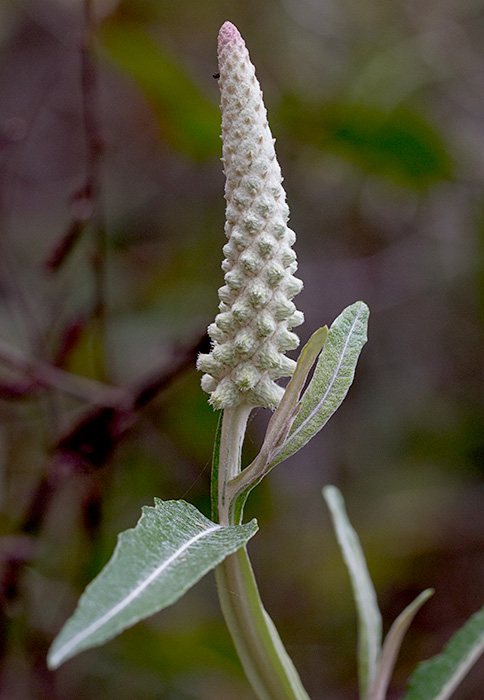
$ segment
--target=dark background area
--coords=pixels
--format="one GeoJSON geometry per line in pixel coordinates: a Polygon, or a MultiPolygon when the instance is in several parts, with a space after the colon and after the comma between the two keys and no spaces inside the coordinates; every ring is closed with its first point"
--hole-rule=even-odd
{"type": "MultiPolygon", "coordinates": [[[[278,467],[250,498],[246,518],[257,516],[261,529],[249,549],[264,600],[313,700],[357,699],[355,614],[347,577],[320,493],[324,484],[339,485],[366,552],[387,628],[399,612],[426,586],[437,590],[416,618],[404,644],[388,700],[399,698],[416,662],[438,652],[454,630],[484,603],[483,355],[484,3],[480,0],[203,0],[98,0],[3,0],[0,7],[0,524],[1,537],[0,700],[215,700],[252,699],[219,612],[213,575],[208,576],[180,602],[98,650],[86,652],[51,675],[45,668],[45,652],[84,588],[111,555],[118,531],[135,525],[142,505],[161,499],[185,498],[209,515],[210,458],[216,421],[193,364],[206,327],[215,317],[221,273],[224,210],[216,56],[216,32],[227,18],[237,25],[246,41],[261,83],[285,181],[304,291],[295,300],[308,319],[299,331],[302,341],[358,298],[371,306],[369,335],[349,397],[321,434],[289,461],[278,467]]],[[[455,700],[482,698],[484,666],[481,660],[455,694],[455,700]]],[[[268,414],[260,409],[251,418],[246,459],[258,451],[268,414]]]]}

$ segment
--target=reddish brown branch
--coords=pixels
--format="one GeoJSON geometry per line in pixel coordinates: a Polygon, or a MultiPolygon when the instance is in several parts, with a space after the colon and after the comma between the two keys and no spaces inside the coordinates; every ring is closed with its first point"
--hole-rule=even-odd
{"type": "Polygon", "coordinates": [[[116,405],[91,408],[58,440],[48,465],[46,473],[39,482],[31,497],[23,518],[17,530],[25,534],[34,535],[38,533],[50,508],[52,500],[59,487],[75,472],[89,472],[98,470],[107,464],[120,441],[140,417],[142,409],[153,399],[168,388],[177,378],[194,365],[199,352],[207,352],[208,337],[204,334],[197,343],[185,348],[176,348],[171,358],[159,370],[140,380],[128,390],[119,390],[124,397],[129,396],[130,400],[116,405]]]}
{"type": "Polygon", "coordinates": [[[130,394],[119,388],[84,377],[70,373],[60,368],[47,363],[29,358],[25,353],[0,340],[0,362],[27,377],[31,383],[31,387],[38,387],[51,388],[71,395],[89,403],[104,406],[113,406],[125,408],[131,404],[130,394]]]}

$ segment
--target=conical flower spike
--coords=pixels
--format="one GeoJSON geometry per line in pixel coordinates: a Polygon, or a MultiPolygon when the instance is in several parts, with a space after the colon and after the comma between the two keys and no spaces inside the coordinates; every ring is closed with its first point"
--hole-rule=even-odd
{"type": "Polygon", "coordinates": [[[229,22],[225,22],[219,31],[218,46],[222,118],[223,162],[226,179],[225,196],[227,201],[225,231],[228,241],[223,250],[225,257],[222,266],[225,273],[225,285],[219,289],[220,312],[208,329],[213,342],[212,352],[198,357],[198,368],[205,373],[202,379],[202,388],[211,394],[210,402],[217,410],[243,403],[272,408],[277,407],[284,390],[273,380],[292,375],[296,364],[283,353],[297,347],[300,339],[290,329],[301,324],[303,317],[291,300],[302,288],[302,282],[293,275],[297,268],[296,256],[291,247],[295,240],[295,233],[287,227],[289,212],[285,199],[280,168],[276,159],[273,137],[270,130],[259,84],[245,44],[237,28],[229,22]]]}

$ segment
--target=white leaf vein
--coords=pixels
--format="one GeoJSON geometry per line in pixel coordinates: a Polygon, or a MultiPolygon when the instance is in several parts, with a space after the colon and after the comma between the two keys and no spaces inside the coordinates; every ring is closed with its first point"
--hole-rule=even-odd
{"type": "Polygon", "coordinates": [[[103,615],[95,620],[89,625],[81,630],[62,645],[51,657],[51,663],[54,665],[60,664],[65,657],[69,655],[72,650],[90,636],[94,634],[143,593],[153,581],[159,577],[170,565],[200,539],[221,528],[220,524],[213,526],[198,533],[188,540],[167,559],[161,563],[158,567],[124,598],[103,615]]]}
{"type": "Polygon", "coordinates": [[[346,355],[347,349],[357,324],[360,318],[362,310],[359,309],[357,314],[346,337],[345,343],[340,354],[337,365],[334,371],[326,391],[308,415],[281,446],[277,452],[278,453],[285,449],[312,420],[319,411],[326,401],[332,389],[337,378],[346,355]]]}

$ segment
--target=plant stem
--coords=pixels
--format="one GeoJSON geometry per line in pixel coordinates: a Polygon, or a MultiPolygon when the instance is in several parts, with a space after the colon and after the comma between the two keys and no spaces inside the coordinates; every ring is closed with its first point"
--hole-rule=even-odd
{"type": "Polygon", "coordinates": [[[218,592],[223,614],[245,672],[259,700],[309,700],[295,668],[284,647],[275,626],[263,606],[250,562],[245,548],[241,548],[235,553],[227,557],[215,570],[218,592]]]}
{"type": "Polygon", "coordinates": [[[241,472],[241,454],[248,418],[253,406],[246,404],[242,404],[224,410],[223,414],[220,443],[218,474],[213,476],[218,480],[217,490],[218,494],[218,522],[223,525],[233,525],[229,511],[230,504],[226,498],[227,484],[241,472]]]}
{"type": "MultiPolygon", "coordinates": [[[[223,614],[245,672],[259,700],[310,700],[285,649],[273,623],[263,606],[246,549],[242,548],[225,559],[215,570],[219,598],[223,614]]],[[[224,410],[221,430],[217,464],[214,463],[213,479],[218,492],[218,519],[221,524],[233,525],[229,501],[227,497],[227,484],[241,471],[241,452],[247,422],[251,407],[242,405],[224,410]]]]}

